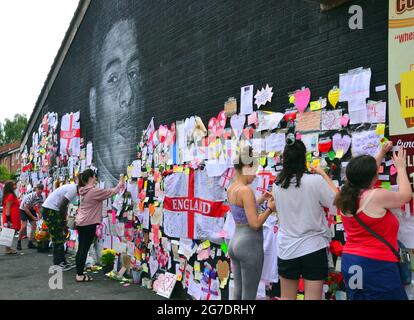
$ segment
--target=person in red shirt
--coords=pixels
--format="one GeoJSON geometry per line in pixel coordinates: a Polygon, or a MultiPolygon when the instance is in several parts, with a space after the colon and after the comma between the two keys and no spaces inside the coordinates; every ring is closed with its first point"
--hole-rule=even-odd
{"type": "MultiPolygon", "coordinates": [[[[16,187],[16,183],[13,181],[6,181],[3,191],[3,206],[2,225],[13,229],[17,231],[20,230],[20,212],[19,210],[20,202],[15,194],[16,187]]],[[[6,246],[6,254],[16,254],[16,250],[6,246]]]]}
{"type": "Polygon", "coordinates": [[[412,198],[411,187],[406,170],[406,152],[401,148],[397,154],[393,153],[393,162],[398,174],[399,191],[391,191],[383,189],[373,189],[378,180],[377,173],[385,154],[391,150],[392,142],[383,145],[381,151],[376,158],[366,155],[355,157],[349,163],[346,169],[347,180],[337,197],[335,203],[341,211],[342,219],[346,235],[346,243],[343,249],[341,267],[347,290],[349,300],[406,300],[407,296],[402,283],[396,254],[382,241],[376,238],[368,229],[369,228],[398,251],[398,240],[399,220],[391,213],[390,209],[399,208],[412,198]]]}

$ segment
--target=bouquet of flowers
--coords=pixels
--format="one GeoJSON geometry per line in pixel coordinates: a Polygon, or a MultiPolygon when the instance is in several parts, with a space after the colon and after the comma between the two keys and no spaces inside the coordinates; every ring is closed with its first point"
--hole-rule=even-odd
{"type": "Polygon", "coordinates": [[[35,231],[35,240],[39,242],[49,240],[50,236],[47,225],[44,221],[40,221],[42,222],[39,222],[35,231]]]}

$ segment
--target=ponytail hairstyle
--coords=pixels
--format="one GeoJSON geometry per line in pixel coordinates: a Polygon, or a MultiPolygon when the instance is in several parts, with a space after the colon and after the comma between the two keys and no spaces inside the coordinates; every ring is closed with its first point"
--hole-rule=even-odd
{"type": "Polygon", "coordinates": [[[285,189],[288,189],[291,183],[291,180],[294,176],[296,179],[296,187],[300,187],[301,179],[303,175],[307,170],[306,163],[306,147],[304,143],[300,140],[296,140],[295,135],[291,133],[287,135],[286,141],[286,145],[283,154],[283,168],[276,180],[276,185],[280,186],[285,189]]]}
{"type": "Polygon", "coordinates": [[[87,169],[78,175],[78,188],[85,187],[89,180],[89,178],[96,176],[96,174],[94,170],[91,169],[87,169]]]}
{"type": "Polygon", "coordinates": [[[336,197],[335,204],[344,214],[349,214],[356,215],[358,208],[358,199],[362,190],[370,188],[374,178],[376,177],[378,170],[376,160],[374,157],[367,155],[361,155],[351,159],[346,169],[346,176],[347,180],[336,197]]]}

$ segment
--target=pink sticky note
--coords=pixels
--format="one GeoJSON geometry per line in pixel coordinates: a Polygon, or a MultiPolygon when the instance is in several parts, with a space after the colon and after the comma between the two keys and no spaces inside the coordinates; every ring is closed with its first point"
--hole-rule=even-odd
{"type": "Polygon", "coordinates": [[[219,233],[219,237],[221,238],[225,238],[227,234],[224,230],[221,230],[219,233]]]}
{"type": "Polygon", "coordinates": [[[300,132],[297,132],[296,134],[296,138],[297,140],[301,140],[302,136],[300,132]]]}
{"type": "Polygon", "coordinates": [[[341,117],[340,122],[340,123],[342,127],[346,127],[347,126],[350,119],[348,115],[346,113],[345,115],[341,117]]]}
{"type": "Polygon", "coordinates": [[[378,169],[378,173],[383,173],[384,171],[384,167],[382,166],[381,165],[378,169]]]}
{"type": "Polygon", "coordinates": [[[393,164],[390,169],[390,173],[391,175],[395,175],[397,172],[397,170],[393,164]]]}
{"type": "Polygon", "coordinates": [[[257,113],[255,112],[253,113],[252,114],[248,116],[248,125],[256,124],[257,122],[257,113]]]}

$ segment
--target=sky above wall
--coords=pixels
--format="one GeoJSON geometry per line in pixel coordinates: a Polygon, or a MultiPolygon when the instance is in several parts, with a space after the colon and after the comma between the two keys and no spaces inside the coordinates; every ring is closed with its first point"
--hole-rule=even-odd
{"type": "Polygon", "coordinates": [[[78,4],[78,0],[14,0],[12,1],[0,1],[0,40],[1,44],[0,55],[0,123],[7,118],[11,119],[17,113],[24,113],[29,118],[34,108],[35,104],[65,35],[78,4]]]}

